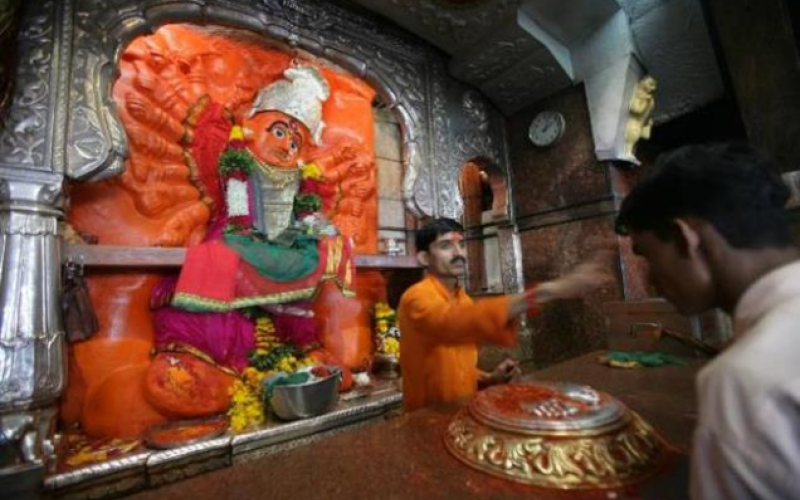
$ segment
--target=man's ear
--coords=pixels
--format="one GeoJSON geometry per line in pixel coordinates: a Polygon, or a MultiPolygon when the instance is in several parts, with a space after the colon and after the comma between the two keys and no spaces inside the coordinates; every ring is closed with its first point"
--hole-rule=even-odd
{"type": "Polygon", "coordinates": [[[680,255],[685,258],[695,255],[700,251],[701,239],[698,230],[690,223],[685,219],[681,218],[677,218],[672,220],[675,226],[675,233],[674,235],[680,255]]]}
{"type": "Polygon", "coordinates": [[[430,255],[428,251],[418,251],[416,255],[418,261],[422,266],[427,268],[429,266],[430,262],[430,255]]]}

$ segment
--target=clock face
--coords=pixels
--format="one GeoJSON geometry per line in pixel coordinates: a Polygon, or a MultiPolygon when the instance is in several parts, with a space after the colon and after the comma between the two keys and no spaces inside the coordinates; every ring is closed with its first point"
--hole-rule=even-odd
{"type": "Polygon", "coordinates": [[[562,114],[554,111],[545,111],[537,115],[532,122],[529,129],[529,138],[536,146],[547,146],[552,144],[561,137],[565,128],[565,120],[562,114]]]}

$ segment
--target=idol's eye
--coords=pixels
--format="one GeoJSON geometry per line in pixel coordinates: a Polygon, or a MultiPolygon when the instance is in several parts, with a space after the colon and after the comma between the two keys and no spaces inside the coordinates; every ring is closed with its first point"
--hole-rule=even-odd
{"type": "Polygon", "coordinates": [[[281,139],[285,138],[286,133],[283,128],[279,127],[277,127],[273,129],[273,134],[276,138],[281,139]]]}

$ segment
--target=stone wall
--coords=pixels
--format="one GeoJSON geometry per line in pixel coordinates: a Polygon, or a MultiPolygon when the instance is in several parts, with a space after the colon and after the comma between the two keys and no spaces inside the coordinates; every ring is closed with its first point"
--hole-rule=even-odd
{"type": "MultiPolygon", "coordinates": [[[[605,242],[615,244],[617,239],[613,231],[614,199],[612,175],[609,165],[596,161],[584,91],[580,85],[555,95],[510,117],[507,122],[515,218],[520,230],[524,278],[526,286],[555,277],[568,271],[591,253],[592,246],[605,242]],[[535,147],[528,138],[528,128],[534,117],[543,110],[556,110],[564,115],[567,124],[564,134],[555,144],[545,148],[535,147]]],[[[586,300],[565,301],[547,306],[539,316],[530,319],[533,358],[538,365],[545,365],[606,346],[602,303],[622,298],[623,282],[619,276],[614,284],[589,296],[586,300]]]]}

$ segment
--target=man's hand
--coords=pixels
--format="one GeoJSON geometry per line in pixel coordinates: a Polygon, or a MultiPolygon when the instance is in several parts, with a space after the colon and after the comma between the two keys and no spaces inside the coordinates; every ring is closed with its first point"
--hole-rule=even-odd
{"type": "Polygon", "coordinates": [[[507,358],[497,365],[497,366],[492,372],[488,373],[483,372],[479,381],[482,387],[486,387],[499,384],[507,383],[515,377],[522,374],[517,361],[511,358],[507,358]]]}
{"type": "Polygon", "coordinates": [[[493,372],[493,374],[499,382],[497,383],[506,383],[522,373],[518,363],[515,359],[507,358],[500,362],[493,372]]]}
{"type": "Polygon", "coordinates": [[[538,284],[531,293],[535,295],[536,302],[540,304],[554,300],[576,298],[581,297],[612,282],[614,278],[609,269],[612,253],[603,249],[597,252],[587,261],[579,265],[567,274],[554,280],[538,284]]]}
{"type": "Polygon", "coordinates": [[[614,277],[611,271],[611,266],[615,253],[607,244],[597,251],[586,261],[578,265],[570,272],[554,280],[540,283],[520,294],[511,295],[508,310],[508,321],[512,321],[525,312],[529,314],[537,314],[540,305],[555,300],[578,298],[584,296],[593,291],[608,285],[614,281],[614,277]]]}

